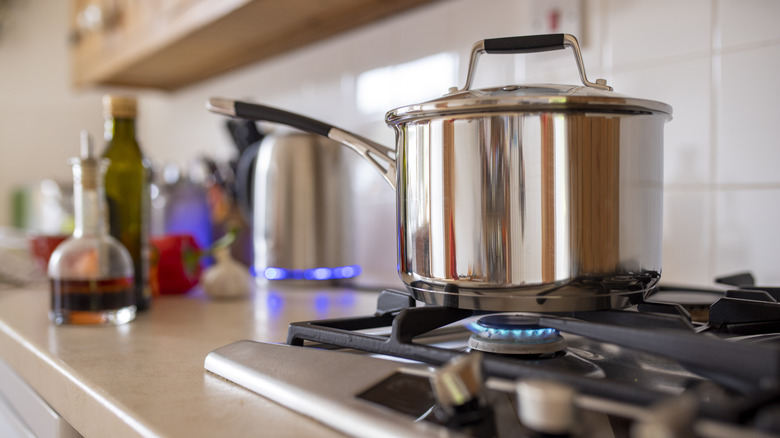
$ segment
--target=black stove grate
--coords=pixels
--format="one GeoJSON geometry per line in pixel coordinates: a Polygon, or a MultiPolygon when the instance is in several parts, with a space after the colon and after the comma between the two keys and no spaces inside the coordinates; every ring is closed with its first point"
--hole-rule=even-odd
{"type": "MultiPolygon", "coordinates": [[[[723,297],[713,305],[716,324],[695,326],[684,308],[676,304],[641,302],[636,305],[636,311],[620,310],[577,312],[554,315],[539,315],[539,325],[560,331],[676,360],[689,370],[728,388],[735,395],[726,399],[704,400],[699,407],[699,414],[704,417],[744,424],[760,412],[780,404],[780,349],[777,345],[737,342],[724,337],[723,333],[734,333],[732,329],[753,323],[753,330],[770,328],[780,320],[776,302],[752,300],[731,295],[723,297]],[[749,313],[750,322],[746,323],[745,310],[767,303],[774,311],[774,321],[767,321],[764,313],[749,313]]],[[[417,307],[415,301],[404,292],[387,290],[380,294],[376,314],[369,316],[294,323],[290,325],[287,342],[292,345],[302,345],[307,341],[418,361],[439,366],[466,352],[417,343],[414,338],[463,319],[481,314],[477,311],[433,306],[417,307]],[[359,331],[391,327],[389,336],[364,333],[359,331]]],[[[621,382],[607,382],[563,370],[535,366],[501,355],[484,355],[483,370],[486,375],[514,380],[532,378],[553,380],[570,385],[581,393],[620,402],[648,406],[668,398],[670,394],[621,382]]]]}

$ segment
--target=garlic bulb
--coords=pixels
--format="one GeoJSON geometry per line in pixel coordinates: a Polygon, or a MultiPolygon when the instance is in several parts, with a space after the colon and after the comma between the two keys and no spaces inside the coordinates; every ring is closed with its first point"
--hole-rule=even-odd
{"type": "Polygon", "coordinates": [[[207,295],[213,298],[239,298],[247,296],[251,290],[252,279],[247,269],[242,265],[233,259],[229,251],[229,247],[221,247],[215,249],[214,256],[216,260],[215,264],[207,268],[203,273],[200,281],[203,289],[207,295]]]}

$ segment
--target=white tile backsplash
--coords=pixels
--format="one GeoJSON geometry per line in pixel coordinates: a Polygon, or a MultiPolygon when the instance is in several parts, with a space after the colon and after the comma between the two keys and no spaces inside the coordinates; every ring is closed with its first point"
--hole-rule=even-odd
{"type": "Polygon", "coordinates": [[[713,251],[715,258],[713,269],[718,276],[744,271],[751,271],[760,285],[780,285],[780,263],[778,263],[778,248],[780,248],[780,231],[778,231],[778,217],[780,217],[780,188],[761,190],[725,190],[717,192],[716,229],[713,251]]]}
{"type": "MultiPolygon", "coordinates": [[[[528,83],[537,84],[559,84],[582,85],[579,74],[576,62],[571,50],[567,48],[563,51],[542,53],[525,55],[525,78],[528,83]]],[[[583,59],[587,76],[590,81],[595,81],[596,78],[601,78],[599,65],[594,62],[583,53],[583,59]]]]}
{"type": "Polygon", "coordinates": [[[773,0],[717,0],[718,15],[721,34],[721,46],[725,49],[733,48],[737,46],[760,43],[780,39],[780,27],[777,20],[780,16],[780,2],[773,0]]]}
{"type": "Polygon", "coordinates": [[[385,287],[403,287],[397,272],[396,205],[395,192],[379,175],[373,167],[355,154],[350,154],[346,161],[352,166],[353,196],[351,202],[353,210],[353,231],[355,263],[361,265],[363,270],[360,280],[362,285],[385,287]]]}
{"type": "Polygon", "coordinates": [[[673,191],[667,190],[664,197],[663,216],[664,227],[662,273],[661,282],[668,284],[686,285],[695,284],[707,285],[712,284],[713,274],[710,269],[711,248],[710,241],[711,230],[713,226],[710,215],[712,192],[707,190],[693,190],[673,191]]]}
{"type": "Polygon", "coordinates": [[[717,182],[721,184],[780,184],[780,137],[777,130],[780,119],[780,82],[777,78],[780,71],[780,43],[774,45],[724,54],[721,67],[722,85],[719,89],[716,156],[717,182]]]}
{"type": "Polygon", "coordinates": [[[614,57],[613,65],[617,67],[627,64],[651,64],[666,59],[683,57],[709,51],[711,46],[711,18],[712,2],[708,0],[657,0],[653,1],[639,0],[609,0],[606,5],[605,37],[614,57]]]}
{"type": "Polygon", "coordinates": [[[673,119],[665,125],[664,162],[664,181],[666,185],[695,184],[704,185],[710,182],[711,152],[711,98],[711,62],[709,57],[696,57],[688,60],[659,64],[635,69],[617,70],[610,79],[615,91],[633,97],[660,101],[672,105],[673,119]]]}
{"type": "MultiPolygon", "coordinates": [[[[589,79],[605,77],[618,93],[666,102],[674,107],[674,119],[665,126],[664,281],[709,285],[714,276],[745,268],[754,270],[762,282],[780,284],[780,273],[773,251],[780,243],[773,220],[780,212],[780,146],[777,139],[780,57],[780,2],[773,0],[583,0],[582,34],[578,34],[589,79]]],[[[226,160],[235,152],[221,117],[208,113],[203,106],[210,95],[250,99],[320,118],[391,146],[394,140],[393,131],[385,126],[382,114],[363,114],[357,108],[355,82],[361,73],[445,52],[457,54],[455,83],[441,83],[439,94],[454,85],[462,86],[473,42],[485,38],[526,34],[534,0],[446,0],[367,25],[171,93],[141,92],[139,136],[146,152],[157,162],[175,161],[183,164],[200,153],[226,160]]],[[[58,163],[76,147],[78,130],[85,127],[100,136],[100,89],[74,90],[68,86],[67,9],[60,1],[55,8],[44,0],[27,0],[17,11],[18,21],[4,28],[0,53],[0,151],[0,185],[9,193],[12,186],[55,173],[67,177],[70,169],[58,163]]],[[[396,284],[395,194],[372,168],[355,157],[352,173],[355,233],[366,284],[396,284]]],[[[526,55],[482,56],[475,86],[544,82],[578,84],[579,79],[570,49],[565,51],[526,55]]],[[[5,192],[0,217],[7,222],[9,199],[5,192]]]]}

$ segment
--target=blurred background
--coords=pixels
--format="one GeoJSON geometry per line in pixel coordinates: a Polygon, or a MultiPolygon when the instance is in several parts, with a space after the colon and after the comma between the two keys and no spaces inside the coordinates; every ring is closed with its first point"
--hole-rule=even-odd
{"type": "MultiPolygon", "coordinates": [[[[222,188],[239,151],[222,117],[206,112],[204,102],[211,96],[249,99],[312,116],[393,146],[394,134],[383,122],[386,110],[443,95],[450,86],[462,86],[472,43],[483,38],[566,31],[579,37],[589,78],[606,78],[618,93],[666,102],[674,108],[674,120],[666,126],[665,149],[663,282],[708,286],[716,276],[750,269],[760,284],[780,284],[777,250],[780,237],[775,221],[780,213],[780,147],[777,132],[780,59],[780,2],[769,0],[654,0],[438,0],[345,30],[190,83],[174,86],[116,86],[82,77],[90,58],[84,56],[75,66],[74,43],[87,44],[90,36],[75,31],[79,16],[90,1],[2,0],[0,4],[0,226],[55,233],[68,228],[67,198],[71,172],[66,160],[78,152],[79,130],[88,129],[102,152],[102,94],[119,92],[133,94],[139,98],[138,139],[153,164],[159,194],[169,196],[183,184],[191,184],[197,194],[222,188]]],[[[351,193],[347,193],[355,261],[364,267],[358,282],[367,285],[400,285],[396,272],[394,193],[371,167],[348,153],[351,193]]],[[[570,51],[529,55],[481,57],[475,87],[520,83],[580,83],[570,51]]],[[[206,1],[138,2],[149,8],[197,8],[206,1]]],[[[276,16],[245,17],[249,26],[267,26],[276,16]]],[[[165,232],[164,217],[158,215],[153,230],[165,232]]],[[[182,60],[178,68],[197,70],[182,60]]],[[[223,8],[247,2],[225,1],[223,8]]],[[[187,55],[195,59],[204,55],[196,50],[187,55]]]]}

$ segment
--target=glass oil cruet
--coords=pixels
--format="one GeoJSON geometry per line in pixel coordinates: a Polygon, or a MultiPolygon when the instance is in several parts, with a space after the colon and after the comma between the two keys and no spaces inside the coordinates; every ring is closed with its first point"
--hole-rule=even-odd
{"type": "Polygon", "coordinates": [[[80,157],[71,159],[74,182],[74,197],[75,228],[72,236],[59,245],[53,253],[47,270],[51,286],[51,303],[50,320],[56,324],[92,324],[117,325],[129,322],[135,318],[136,310],[134,292],[134,272],[132,259],[126,248],[117,240],[109,235],[106,224],[104,174],[109,160],[96,160],[88,133],[82,130],[80,157]]]}

